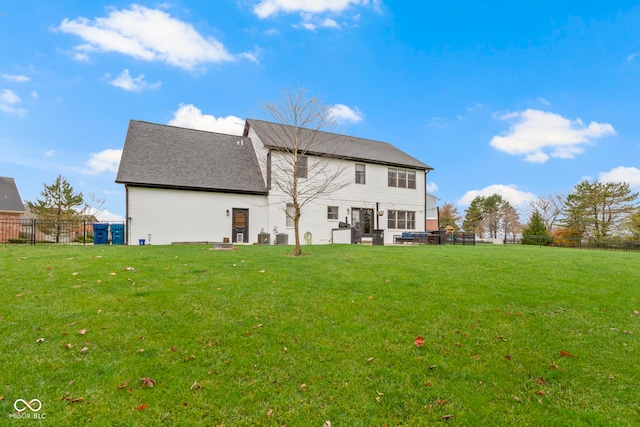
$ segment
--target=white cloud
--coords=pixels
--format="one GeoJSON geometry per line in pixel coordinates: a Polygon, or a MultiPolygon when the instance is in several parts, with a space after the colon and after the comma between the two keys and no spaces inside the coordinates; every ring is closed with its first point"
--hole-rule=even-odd
{"type": "Polygon", "coordinates": [[[31,95],[31,97],[35,99],[38,98],[38,94],[36,90],[33,90],[30,95],[31,95]]]}
{"type": "Polygon", "coordinates": [[[431,193],[430,194],[434,193],[438,191],[438,187],[436,183],[432,181],[427,181],[427,193],[431,193]]]}
{"type": "Polygon", "coordinates": [[[53,157],[56,153],[56,151],[52,149],[49,150],[44,153],[45,158],[46,157],[53,157]]]}
{"type": "Polygon", "coordinates": [[[630,187],[640,191],[640,169],[633,167],[627,167],[619,166],[607,172],[601,172],[599,175],[599,181],[604,182],[621,182],[628,183],[630,187]]]}
{"type": "Polygon", "coordinates": [[[572,121],[554,113],[531,109],[523,111],[503,114],[496,118],[505,121],[515,121],[507,132],[492,138],[490,145],[499,150],[514,155],[524,155],[527,162],[544,163],[551,157],[560,158],[573,158],[584,151],[584,145],[591,144],[593,140],[609,135],[615,135],[616,131],[611,124],[592,122],[587,126],[579,119],[572,121]]]}
{"type": "Polygon", "coordinates": [[[105,210],[100,211],[95,214],[96,218],[100,221],[124,221],[125,219],[124,217],[118,214],[112,213],[105,209],[105,210]]]}
{"type": "Polygon", "coordinates": [[[6,74],[2,74],[2,76],[5,80],[13,82],[21,83],[25,82],[30,81],[30,78],[26,76],[22,75],[14,75],[8,74],[4,73],[6,74]]]}
{"type": "Polygon", "coordinates": [[[371,3],[375,5],[379,4],[379,1],[359,0],[315,0],[311,1],[307,0],[262,0],[252,8],[254,12],[259,18],[266,18],[280,12],[287,13],[306,13],[317,14],[329,12],[334,13],[338,13],[342,12],[351,6],[367,5],[371,3]]]}
{"type": "Polygon", "coordinates": [[[96,175],[105,172],[117,172],[122,154],[122,150],[118,149],[106,149],[97,153],[91,153],[90,158],[87,162],[87,168],[77,168],[76,170],[89,175],[96,175]]]}
{"type": "Polygon", "coordinates": [[[549,101],[544,98],[540,97],[536,99],[538,102],[546,106],[550,106],[551,105],[549,101]]]}
{"type": "Polygon", "coordinates": [[[144,76],[145,75],[141,74],[137,77],[133,78],[130,74],[128,69],[124,69],[120,75],[119,75],[113,80],[108,82],[114,86],[119,87],[125,90],[138,92],[146,89],[151,90],[159,88],[162,84],[160,81],[153,83],[149,83],[144,80],[144,76]]]}
{"type": "Polygon", "coordinates": [[[471,190],[464,194],[464,195],[458,202],[458,206],[469,206],[471,202],[475,197],[480,196],[487,197],[496,194],[500,195],[505,200],[509,201],[514,207],[518,207],[537,197],[532,193],[522,191],[517,189],[517,186],[512,184],[508,185],[498,184],[494,184],[479,190],[471,190]]]}
{"type": "Polygon", "coordinates": [[[17,104],[21,103],[21,99],[13,91],[5,89],[0,92],[0,111],[13,114],[21,115],[26,114],[27,110],[20,108],[16,107],[17,104]]]}
{"type": "Polygon", "coordinates": [[[345,105],[341,104],[336,104],[330,108],[330,115],[339,123],[358,123],[364,119],[364,115],[356,106],[355,110],[345,105]]]}
{"type": "MultiPolygon", "coordinates": [[[[112,10],[107,17],[95,18],[93,21],[83,17],[72,20],[65,18],[57,28],[63,32],[76,35],[83,39],[85,43],[75,46],[76,53],[74,57],[78,60],[87,60],[90,53],[97,52],[116,52],[146,61],[162,61],[178,67],[190,70],[207,63],[216,63],[236,60],[235,56],[230,54],[221,42],[211,37],[206,38],[196,31],[192,25],[172,17],[164,11],[134,4],[128,9],[112,10]]],[[[245,57],[253,54],[240,54],[245,57]]]]}
{"type": "Polygon", "coordinates": [[[174,117],[169,121],[169,125],[194,129],[241,136],[244,130],[244,120],[234,116],[221,117],[217,118],[212,115],[202,114],[201,110],[191,104],[181,104],[178,110],[174,113],[174,117]]]}

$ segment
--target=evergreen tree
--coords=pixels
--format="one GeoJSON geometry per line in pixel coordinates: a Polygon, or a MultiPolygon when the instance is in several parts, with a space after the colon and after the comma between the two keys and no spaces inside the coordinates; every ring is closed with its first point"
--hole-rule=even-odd
{"type": "Polygon", "coordinates": [[[463,223],[463,230],[467,233],[473,233],[480,237],[484,234],[484,210],[483,208],[485,200],[484,196],[476,196],[471,202],[465,213],[465,217],[463,223]]]}
{"type": "Polygon", "coordinates": [[[27,206],[40,222],[38,228],[46,234],[53,234],[56,243],[60,243],[60,237],[65,229],[63,223],[74,220],[78,220],[81,216],[80,212],[74,208],[83,205],[84,201],[82,193],[74,193],[73,189],[68,181],[59,174],[52,185],[44,184],[44,190],[40,193],[43,199],[36,199],[36,202],[27,201],[27,206]]]}
{"type": "Polygon", "coordinates": [[[531,217],[527,227],[522,231],[522,244],[531,245],[548,245],[554,240],[549,234],[544,222],[543,218],[539,211],[535,211],[531,217]]]}

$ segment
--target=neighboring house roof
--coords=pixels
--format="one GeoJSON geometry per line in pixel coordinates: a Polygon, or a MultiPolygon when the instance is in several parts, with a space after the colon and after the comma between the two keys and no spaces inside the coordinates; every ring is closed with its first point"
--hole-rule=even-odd
{"type": "Polygon", "coordinates": [[[21,213],[25,212],[25,208],[13,178],[7,177],[0,177],[0,211],[5,212],[12,212],[21,213]]]}
{"type": "Polygon", "coordinates": [[[249,138],[131,120],[129,126],[116,179],[117,183],[150,187],[175,188],[184,188],[209,191],[240,192],[265,195],[267,191],[251,140],[249,138]]]}
{"type": "Polygon", "coordinates": [[[266,147],[278,150],[290,150],[292,146],[286,143],[291,140],[291,136],[296,130],[300,131],[301,138],[309,141],[314,138],[306,154],[328,155],[357,161],[425,170],[432,170],[433,168],[388,143],[321,131],[316,131],[258,120],[246,119],[244,136],[248,136],[249,127],[254,130],[266,147]]]}

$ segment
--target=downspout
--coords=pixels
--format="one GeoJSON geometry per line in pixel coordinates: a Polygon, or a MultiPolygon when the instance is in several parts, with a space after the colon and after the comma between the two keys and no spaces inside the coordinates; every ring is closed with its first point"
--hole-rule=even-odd
{"type": "Polygon", "coordinates": [[[424,229],[423,231],[427,232],[426,220],[427,222],[427,206],[428,202],[427,191],[427,181],[428,173],[431,171],[428,169],[425,170],[424,191],[424,195],[425,199],[424,203],[425,207],[424,212],[424,224],[423,222],[424,229]]]}
{"type": "Polygon", "coordinates": [[[129,215],[129,191],[128,186],[129,185],[125,184],[125,221],[126,226],[125,229],[126,241],[127,245],[130,245],[130,236],[131,222],[131,218],[129,215]]]}

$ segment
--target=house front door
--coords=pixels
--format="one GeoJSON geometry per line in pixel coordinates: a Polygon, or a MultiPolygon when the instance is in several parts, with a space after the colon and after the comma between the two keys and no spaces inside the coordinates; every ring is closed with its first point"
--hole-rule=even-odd
{"type": "Polygon", "coordinates": [[[248,237],[249,229],[249,209],[239,209],[233,208],[232,215],[232,243],[245,243],[249,241],[248,237]]]}
{"type": "Polygon", "coordinates": [[[371,237],[374,226],[374,210],[366,208],[352,208],[351,213],[352,226],[356,229],[356,231],[360,236],[365,237],[371,237]]]}

